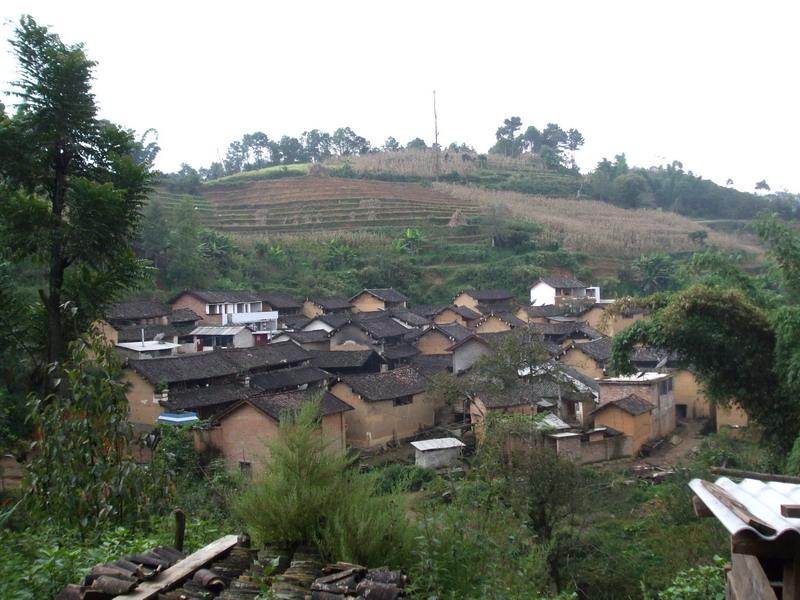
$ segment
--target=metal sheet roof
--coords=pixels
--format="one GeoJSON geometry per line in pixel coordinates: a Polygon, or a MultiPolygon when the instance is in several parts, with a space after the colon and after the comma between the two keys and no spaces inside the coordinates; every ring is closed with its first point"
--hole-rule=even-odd
{"type": "Polygon", "coordinates": [[[183,412],[181,413],[162,413],[157,420],[159,423],[172,424],[185,424],[199,421],[197,413],[191,412],[183,412]]]}
{"type": "Polygon", "coordinates": [[[447,449],[460,447],[464,447],[466,444],[455,438],[441,438],[437,439],[425,440],[411,442],[410,444],[416,449],[424,452],[427,451],[447,449]]]}
{"type": "Polygon", "coordinates": [[[152,341],[138,342],[124,342],[115,344],[119,347],[140,352],[147,352],[172,349],[180,347],[181,345],[169,342],[156,341],[150,340],[152,341]]]}
{"type": "Polygon", "coordinates": [[[222,336],[231,335],[235,335],[245,329],[247,328],[243,326],[217,327],[219,326],[202,326],[196,328],[190,332],[190,335],[218,335],[222,336]]]}
{"type": "Polygon", "coordinates": [[[800,534],[800,518],[789,518],[781,515],[781,505],[800,505],[800,485],[776,482],[765,482],[752,479],[744,479],[738,484],[725,477],[720,477],[714,484],[698,479],[693,480],[688,484],[698,497],[732,535],[746,532],[756,535],[765,540],[774,540],[788,533],[800,534]]]}

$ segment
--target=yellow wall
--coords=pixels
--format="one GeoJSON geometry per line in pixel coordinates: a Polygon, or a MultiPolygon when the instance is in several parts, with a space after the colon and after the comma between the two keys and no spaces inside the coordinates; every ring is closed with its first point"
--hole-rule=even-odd
{"type": "Polygon", "coordinates": [[[482,423],[490,412],[497,414],[533,414],[536,408],[525,404],[516,406],[488,409],[479,396],[475,396],[470,403],[469,410],[471,423],[476,434],[481,434],[483,427],[482,423]]]}
{"type": "Polygon", "coordinates": [[[728,407],[718,406],[715,408],[716,414],[716,423],[717,431],[726,427],[746,427],[749,422],[747,414],[741,407],[736,404],[732,404],[728,407]]]}
{"type": "Polygon", "coordinates": [[[302,311],[303,315],[311,319],[318,316],[323,314],[322,308],[312,302],[306,300],[303,304],[302,311]]]}
{"type": "Polygon", "coordinates": [[[424,393],[415,395],[411,404],[394,406],[392,401],[366,402],[345,383],[339,382],[332,387],[330,392],[354,408],[345,414],[347,445],[364,448],[382,445],[394,440],[401,440],[415,435],[419,430],[434,426],[437,407],[424,393]]]}
{"type": "Polygon", "coordinates": [[[480,313],[477,307],[478,303],[476,300],[469,295],[465,293],[461,293],[454,299],[453,304],[457,306],[465,306],[480,313]]]}
{"type": "Polygon", "coordinates": [[[415,344],[422,354],[448,354],[447,349],[455,343],[449,338],[438,331],[434,330],[430,330],[418,338],[415,344]]]}
{"type": "Polygon", "coordinates": [[[576,348],[570,348],[559,360],[559,361],[572,367],[584,375],[594,378],[600,378],[605,376],[601,368],[597,366],[596,361],[582,352],[582,351],[576,348]]]}
{"type": "Polygon", "coordinates": [[[363,292],[351,301],[353,312],[371,312],[379,310],[385,310],[385,302],[366,292],[363,292]]]}
{"type": "Polygon", "coordinates": [[[98,330],[103,337],[110,343],[115,346],[118,342],[118,331],[107,322],[103,319],[99,319],[93,323],[93,327],[98,330]]]}
{"type": "Polygon", "coordinates": [[[616,316],[608,320],[607,327],[605,333],[610,336],[613,336],[622,331],[638,320],[644,318],[644,314],[636,314],[631,317],[627,318],[620,316],[616,316]]]}
{"type": "Polygon", "coordinates": [[[445,309],[434,317],[434,323],[439,324],[447,324],[455,322],[463,326],[467,325],[463,317],[460,315],[449,309],[445,309]]]}
{"type": "Polygon", "coordinates": [[[710,406],[699,383],[694,375],[690,371],[684,370],[678,370],[673,373],[673,380],[675,404],[685,404],[687,407],[687,418],[706,418],[710,417],[710,406]]]}
{"type": "Polygon", "coordinates": [[[596,306],[583,313],[580,317],[581,320],[586,321],[592,328],[599,329],[600,322],[605,312],[604,309],[598,306],[596,306]]]}
{"type": "Polygon", "coordinates": [[[478,324],[475,329],[475,333],[490,333],[497,332],[508,331],[512,328],[508,324],[495,316],[491,316],[478,324]]]}
{"type": "Polygon", "coordinates": [[[626,435],[631,437],[633,442],[632,449],[633,454],[637,454],[642,445],[651,437],[651,417],[650,413],[644,413],[637,416],[633,416],[615,406],[611,406],[595,414],[594,427],[607,426],[622,432],[626,435]]]}
{"type": "Polygon", "coordinates": [[[161,406],[157,404],[154,395],[154,387],[146,380],[137,373],[131,369],[125,369],[123,377],[123,381],[129,383],[126,394],[129,406],[129,422],[139,424],[154,425],[158,417],[163,411],[161,406]]]}

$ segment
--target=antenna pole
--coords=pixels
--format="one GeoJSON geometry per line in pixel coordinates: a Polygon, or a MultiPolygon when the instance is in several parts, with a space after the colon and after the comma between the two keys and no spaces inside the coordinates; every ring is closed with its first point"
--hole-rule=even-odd
{"type": "Polygon", "coordinates": [[[434,132],[435,138],[434,147],[436,155],[436,176],[438,181],[440,173],[440,150],[438,140],[438,119],[436,101],[436,92],[437,91],[433,90],[433,103],[434,125],[434,132]]]}

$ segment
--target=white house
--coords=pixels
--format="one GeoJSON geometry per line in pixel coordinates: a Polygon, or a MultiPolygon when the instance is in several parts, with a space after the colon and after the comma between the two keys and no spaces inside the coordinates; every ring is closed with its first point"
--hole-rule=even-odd
{"type": "MultiPolygon", "coordinates": [[[[582,299],[587,298],[587,285],[584,283],[574,278],[564,277],[549,277],[540,279],[529,286],[530,294],[530,301],[532,306],[552,305],[556,305],[568,299],[582,299]]],[[[599,288],[589,288],[593,293],[591,295],[599,297],[599,288]]]]}

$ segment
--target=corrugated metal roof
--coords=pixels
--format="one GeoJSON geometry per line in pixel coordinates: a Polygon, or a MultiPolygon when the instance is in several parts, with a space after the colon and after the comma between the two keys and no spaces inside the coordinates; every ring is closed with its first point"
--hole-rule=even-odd
{"type": "Polygon", "coordinates": [[[635,374],[622,376],[610,377],[599,379],[600,383],[623,383],[627,384],[632,383],[647,383],[668,378],[672,375],[656,372],[640,372],[635,374]]]}
{"type": "Polygon", "coordinates": [[[427,451],[447,449],[466,446],[465,444],[456,438],[440,438],[438,439],[424,440],[411,442],[411,445],[418,450],[425,452],[427,451]]]}
{"type": "Polygon", "coordinates": [[[788,518],[781,515],[781,505],[800,505],[800,485],[776,482],[765,482],[752,479],[744,479],[738,484],[725,477],[720,477],[714,484],[698,479],[693,480],[688,484],[698,497],[732,535],[746,532],[754,534],[765,540],[774,540],[788,533],[800,534],[800,518],[788,518]]]}
{"type": "Polygon", "coordinates": [[[235,335],[245,329],[247,328],[243,326],[220,327],[216,326],[202,326],[196,328],[190,332],[190,335],[217,335],[222,336],[231,335],[235,335]]]}
{"type": "Polygon", "coordinates": [[[570,429],[572,427],[565,422],[556,415],[549,412],[539,423],[539,428],[552,428],[558,430],[570,429]]]}
{"type": "Polygon", "coordinates": [[[162,413],[157,420],[159,423],[172,424],[182,424],[191,423],[199,420],[197,414],[193,412],[184,412],[180,413],[162,413]]]}

